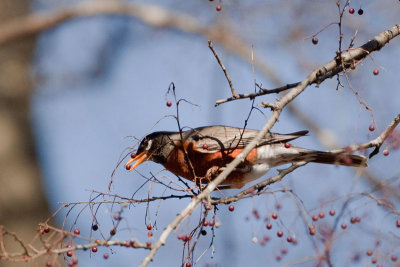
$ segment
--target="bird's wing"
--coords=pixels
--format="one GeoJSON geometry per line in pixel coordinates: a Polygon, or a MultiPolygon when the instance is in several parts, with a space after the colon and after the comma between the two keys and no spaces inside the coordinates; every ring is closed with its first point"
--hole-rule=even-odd
{"type": "MultiPolygon", "coordinates": [[[[223,126],[210,126],[193,129],[185,132],[184,139],[194,143],[199,151],[206,153],[213,153],[217,151],[224,151],[232,149],[242,149],[247,145],[255,138],[259,131],[257,130],[245,129],[223,126]]],[[[305,135],[309,132],[307,131],[301,131],[293,133],[287,134],[267,133],[261,141],[258,146],[276,143],[284,143],[305,135]]]]}

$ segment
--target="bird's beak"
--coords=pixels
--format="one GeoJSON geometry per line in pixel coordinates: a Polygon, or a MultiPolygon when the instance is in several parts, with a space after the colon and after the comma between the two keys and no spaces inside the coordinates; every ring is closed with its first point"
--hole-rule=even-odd
{"type": "Polygon", "coordinates": [[[126,164],[127,169],[130,171],[134,169],[143,162],[148,159],[147,153],[145,152],[143,152],[139,154],[135,156],[136,157],[130,159],[126,164]],[[138,161],[132,166],[130,166],[130,162],[131,163],[135,161],[138,161]]]}

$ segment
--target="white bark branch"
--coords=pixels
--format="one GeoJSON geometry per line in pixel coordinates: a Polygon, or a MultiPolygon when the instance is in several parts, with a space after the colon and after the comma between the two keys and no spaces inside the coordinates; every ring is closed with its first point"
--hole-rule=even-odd
{"type": "MultiPolygon", "coordinates": [[[[181,211],[169,225],[165,228],[160,237],[153,245],[149,254],[145,257],[140,266],[145,267],[154,258],[155,254],[160,247],[165,244],[167,239],[170,234],[186,217],[190,215],[197,206],[203,199],[207,199],[212,191],[227,178],[228,175],[244,160],[247,155],[261,140],[270,130],[277,121],[283,108],[301,93],[311,84],[317,81],[322,82],[330,76],[326,73],[332,73],[338,71],[342,66],[341,61],[333,60],[314,70],[301,82],[293,89],[272,105],[275,107],[271,116],[267,122],[257,135],[233,161],[229,164],[227,166],[222,173],[211,182],[208,185],[200,194],[193,198],[186,208],[181,211]]],[[[343,55],[344,62],[349,62],[352,60],[360,60],[365,57],[371,52],[380,49],[392,39],[400,34],[400,26],[396,25],[392,29],[382,32],[359,48],[345,53],[343,55]]]]}

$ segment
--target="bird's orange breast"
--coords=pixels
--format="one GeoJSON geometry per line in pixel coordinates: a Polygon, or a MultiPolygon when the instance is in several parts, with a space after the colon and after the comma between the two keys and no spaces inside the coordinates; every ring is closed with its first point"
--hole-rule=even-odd
{"type": "MultiPolygon", "coordinates": [[[[195,177],[206,177],[207,171],[214,167],[224,167],[228,164],[244,150],[242,149],[235,149],[228,151],[219,151],[212,153],[205,153],[198,150],[192,142],[185,142],[184,145],[187,155],[186,157],[182,144],[178,143],[167,157],[167,161],[163,164],[166,169],[177,175],[193,181],[195,177]]],[[[243,163],[239,164],[238,168],[242,168],[249,164],[251,164],[255,162],[257,158],[257,149],[255,148],[247,155],[243,163]]],[[[224,184],[232,184],[240,182],[241,179],[244,173],[236,171],[231,173],[223,183],[224,184]]]]}

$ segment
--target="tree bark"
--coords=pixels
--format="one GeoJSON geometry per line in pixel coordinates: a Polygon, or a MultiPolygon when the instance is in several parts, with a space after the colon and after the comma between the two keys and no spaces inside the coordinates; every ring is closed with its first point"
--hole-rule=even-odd
{"type": "MultiPolygon", "coordinates": [[[[0,177],[0,224],[10,231],[16,232],[25,243],[29,243],[36,233],[38,223],[45,220],[49,215],[47,205],[42,187],[41,176],[34,145],[30,120],[30,99],[33,91],[30,76],[30,71],[35,38],[29,37],[8,44],[0,46],[0,177]]],[[[30,13],[29,0],[2,0],[0,4],[0,23],[30,13]]],[[[12,252],[19,252],[23,249],[12,239],[6,239],[7,251],[12,252]]],[[[2,261],[0,266],[26,266],[26,263],[13,263],[2,261]]]]}

